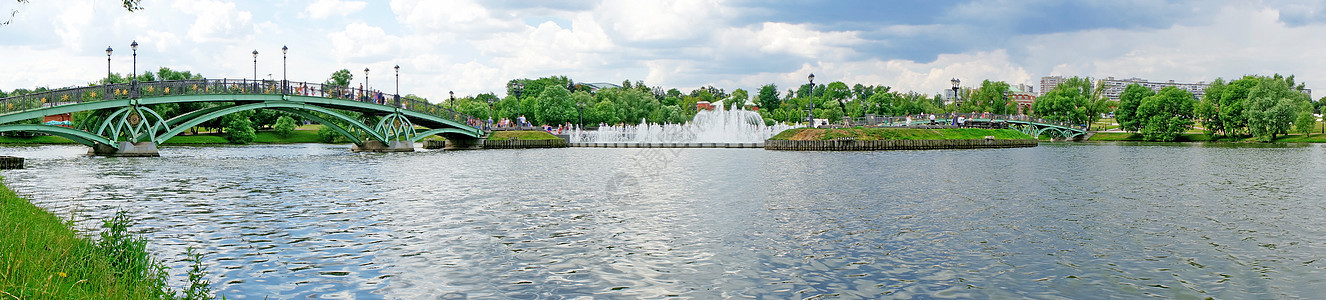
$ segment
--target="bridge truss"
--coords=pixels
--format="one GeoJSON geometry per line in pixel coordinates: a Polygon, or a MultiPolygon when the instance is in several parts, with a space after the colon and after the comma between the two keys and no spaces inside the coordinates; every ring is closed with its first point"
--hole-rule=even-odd
{"type": "Polygon", "coordinates": [[[483,131],[470,125],[480,123],[473,117],[423,101],[358,89],[316,83],[219,79],[141,82],[61,89],[0,99],[0,132],[33,132],[60,136],[88,146],[119,148],[122,142],[159,144],[200,124],[232,113],[260,109],[271,109],[290,113],[323,125],[361,146],[366,142],[414,142],[433,135],[441,135],[448,138],[475,139],[483,135],[483,131]],[[86,111],[101,111],[105,117],[93,126],[87,122],[80,128],[39,124],[24,124],[27,120],[86,111]],[[210,103],[203,108],[168,118],[152,109],[154,104],[210,103]],[[358,112],[362,117],[353,117],[343,112],[358,112]],[[368,124],[373,118],[377,120],[375,127],[368,124]]]}

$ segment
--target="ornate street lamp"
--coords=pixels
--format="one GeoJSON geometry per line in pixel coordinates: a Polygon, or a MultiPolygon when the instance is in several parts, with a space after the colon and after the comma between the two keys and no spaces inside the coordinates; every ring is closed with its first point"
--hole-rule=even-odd
{"type": "Polygon", "coordinates": [[[518,83],[513,87],[515,87],[514,91],[517,99],[518,101],[521,96],[522,91],[523,93],[524,84],[522,83],[518,83]]]}
{"type": "Polygon", "coordinates": [[[367,96],[366,92],[371,89],[369,82],[369,73],[370,69],[366,67],[364,70],[365,76],[365,81],[363,91],[367,96]]]}
{"type": "Polygon", "coordinates": [[[449,91],[450,99],[450,105],[452,110],[454,111],[455,98],[454,97],[454,91],[449,91]]]}
{"type": "Polygon", "coordinates": [[[808,113],[807,118],[808,122],[811,128],[815,128],[813,113],[814,106],[813,95],[814,85],[813,81],[816,76],[812,73],[808,75],[808,80],[810,84],[810,91],[808,94],[809,98],[807,108],[808,113]]]}
{"type": "Polygon", "coordinates": [[[288,47],[284,45],[281,49],[283,56],[283,92],[287,94],[289,93],[289,88],[287,68],[287,57],[288,47]]]}
{"type": "Polygon", "coordinates": [[[253,77],[255,81],[256,82],[259,78],[256,71],[256,69],[257,57],[259,53],[255,48],[252,53],[254,65],[253,63],[253,77]]]}
{"type": "Polygon", "coordinates": [[[585,107],[586,103],[584,103],[583,99],[581,99],[577,101],[577,106],[579,113],[579,127],[577,128],[582,128],[584,127],[583,116],[583,111],[585,107]]]}
{"type": "Polygon", "coordinates": [[[396,91],[395,93],[398,98],[400,94],[399,91],[399,77],[400,73],[399,72],[400,68],[399,64],[394,66],[395,74],[395,87],[396,91]]]}
{"type": "Polygon", "coordinates": [[[112,74],[111,71],[111,55],[113,51],[113,49],[112,48],[108,46],[105,51],[106,51],[107,57],[107,72],[106,79],[102,82],[105,84],[109,84],[109,78],[110,80],[112,74]]]}
{"type": "Polygon", "coordinates": [[[961,100],[958,93],[960,85],[960,80],[956,78],[952,78],[954,79],[951,79],[952,88],[954,95],[954,101],[956,105],[956,106],[960,108],[961,104],[961,100]]]}
{"type": "Polygon", "coordinates": [[[1004,98],[1002,110],[1003,112],[1002,114],[1006,116],[1007,114],[1007,107],[1009,104],[1009,98],[1010,92],[1005,90],[1003,94],[1004,98]]]}
{"type": "Polygon", "coordinates": [[[133,75],[134,81],[137,81],[136,66],[136,50],[138,46],[138,42],[137,44],[135,39],[130,45],[133,52],[133,75]]]}

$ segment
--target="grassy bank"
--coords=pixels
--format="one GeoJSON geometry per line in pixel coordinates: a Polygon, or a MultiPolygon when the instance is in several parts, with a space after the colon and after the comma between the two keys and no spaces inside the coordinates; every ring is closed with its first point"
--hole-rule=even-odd
{"type": "MultiPolygon", "coordinates": [[[[1113,132],[1098,132],[1093,134],[1089,140],[1094,142],[1101,141],[1145,141],[1142,135],[1140,134],[1113,132]]],[[[1210,137],[1204,134],[1198,133],[1184,133],[1177,136],[1175,142],[1203,142],[1212,141],[1210,137]]]]}
{"type": "Polygon", "coordinates": [[[922,129],[900,128],[861,128],[827,129],[798,128],[784,131],[774,136],[770,140],[801,140],[805,141],[818,140],[831,140],[845,138],[868,141],[873,140],[945,140],[968,139],[984,139],[988,136],[992,136],[996,139],[1004,140],[1021,139],[1032,139],[1032,137],[1017,130],[1005,129],[977,129],[973,128],[953,129],[922,129]]]}
{"type": "MultiPolygon", "coordinates": [[[[305,143],[322,143],[319,137],[316,130],[295,130],[287,137],[281,137],[272,131],[257,131],[253,144],[282,144],[305,143]]],[[[200,134],[198,135],[176,136],[165,142],[164,145],[188,145],[211,144],[230,144],[222,134],[200,134]]]]}
{"type": "MultiPolygon", "coordinates": [[[[207,282],[197,278],[193,287],[183,295],[177,295],[168,287],[166,269],[154,261],[146,250],[146,241],[128,232],[130,223],[125,213],[118,213],[114,219],[103,222],[104,231],[96,241],[75,231],[57,217],[16,195],[6,187],[0,184],[0,298],[9,299],[120,299],[207,298],[207,282]]],[[[191,273],[204,271],[197,269],[191,273]]]]}
{"type": "MultiPolygon", "coordinates": [[[[1209,136],[1203,133],[1185,133],[1179,135],[1174,142],[1259,142],[1249,136],[1235,136],[1231,137],[1219,136],[1209,136]]],[[[1097,132],[1087,141],[1096,142],[1129,141],[1144,141],[1142,134],[1113,132],[1097,132]]],[[[1278,137],[1274,142],[1281,143],[1326,143],[1326,134],[1313,134],[1310,136],[1299,134],[1278,137]]]]}
{"type": "Polygon", "coordinates": [[[560,139],[556,136],[544,131],[494,131],[489,137],[490,140],[508,140],[514,137],[518,140],[543,140],[560,139]]]}

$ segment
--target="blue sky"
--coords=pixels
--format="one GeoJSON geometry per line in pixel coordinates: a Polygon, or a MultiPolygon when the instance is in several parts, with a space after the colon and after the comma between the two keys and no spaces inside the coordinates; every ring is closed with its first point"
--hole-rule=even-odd
{"type": "Polygon", "coordinates": [[[240,1],[212,0],[142,1],[143,11],[129,13],[107,0],[69,0],[65,1],[0,2],[0,11],[19,10],[11,25],[0,27],[0,54],[9,72],[0,72],[0,89],[81,85],[101,77],[106,68],[104,48],[115,48],[111,69],[120,73],[131,72],[129,41],[139,41],[139,70],[163,66],[197,72],[211,78],[252,78],[254,49],[258,50],[258,77],[281,79],[281,45],[291,47],[287,69],[292,80],[321,82],[337,69],[352,69],[357,85],[368,67],[370,85],[390,91],[393,81],[392,65],[401,65],[401,91],[440,100],[451,90],[460,95],[502,91],[507,79],[563,75],[585,82],[645,81],[649,85],[688,91],[704,85],[752,90],[771,82],[785,89],[803,83],[810,72],[820,81],[877,84],[936,94],[955,76],[971,86],[985,79],[1034,84],[1045,75],[1111,77],[1192,82],[1254,74],[1293,74],[1313,88],[1326,78],[1326,1],[1064,1],[1028,0],[920,1],[549,1],[314,0],[240,1]]]}

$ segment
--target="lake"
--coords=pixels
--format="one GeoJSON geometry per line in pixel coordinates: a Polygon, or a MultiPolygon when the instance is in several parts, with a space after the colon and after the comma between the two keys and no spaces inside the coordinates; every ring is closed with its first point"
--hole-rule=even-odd
{"type": "Polygon", "coordinates": [[[127,210],[150,241],[149,248],[172,269],[173,286],[184,286],[187,246],[204,252],[215,291],[231,299],[294,298],[694,298],[1144,298],[1293,298],[1326,295],[1326,155],[1322,145],[1141,144],[1135,143],[1044,143],[1035,148],[868,152],[784,152],[755,149],[623,149],[581,148],[360,154],[345,146],[316,144],[220,147],[164,147],[159,158],[89,158],[82,146],[1,147],[0,154],[27,157],[27,169],[0,172],[9,188],[84,228],[94,228],[117,210],[127,210]]]}

